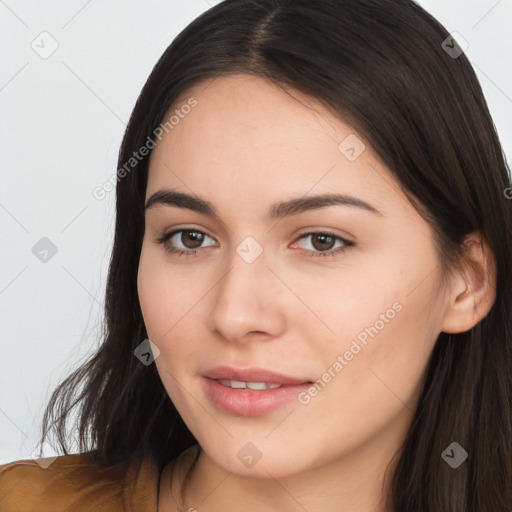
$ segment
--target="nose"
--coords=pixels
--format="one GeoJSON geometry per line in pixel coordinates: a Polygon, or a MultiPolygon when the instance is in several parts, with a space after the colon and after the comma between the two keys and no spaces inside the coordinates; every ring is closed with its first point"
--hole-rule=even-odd
{"type": "Polygon", "coordinates": [[[272,339],[281,335],[286,326],[285,300],[291,300],[286,294],[286,289],[269,267],[265,255],[265,250],[255,261],[248,263],[237,252],[233,251],[227,263],[227,269],[223,277],[213,291],[211,299],[212,306],[207,321],[208,328],[213,332],[217,332],[225,341],[233,343],[247,343],[256,332],[261,339],[272,339]]]}

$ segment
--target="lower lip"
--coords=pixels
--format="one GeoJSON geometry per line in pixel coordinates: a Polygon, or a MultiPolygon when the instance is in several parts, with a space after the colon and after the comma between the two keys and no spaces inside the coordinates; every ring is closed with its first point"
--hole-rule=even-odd
{"type": "Polygon", "coordinates": [[[267,414],[292,401],[301,393],[309,389],[313,384],[309,383],[282,386],[279,388],[262,390],[236,389],[223,385],[215,380],[208,378],[202,378],[206,393],[218,408],[228,413],[243,416],[258,416],[267,414]]]}

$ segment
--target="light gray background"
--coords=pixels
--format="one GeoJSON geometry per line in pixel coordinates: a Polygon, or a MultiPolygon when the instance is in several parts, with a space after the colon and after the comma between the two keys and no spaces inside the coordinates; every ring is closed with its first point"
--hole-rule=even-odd
{"type": "MultiPolygon", "coordinates": [[[[118,2],[91,0],[0,1],[0,31],[3,35],[3,57],[0,72],[1,135],[0,157],[1,173],[0,206],[1,261],[0,270],[0,463],[32,457],[38,441],[43,410],[52,389],[98,346],[105,283],[112,242],[115,206],[115,191],[102,200],[94,199],[91,191],[116,172],[118,152],[125,126],[139,92],[156,61],[177,34],[198,15],[218,2],[211,0],[164,0],[118,2]],[[32,248],[42,237],[48,237],[57,248],[57,253],[44,264],[32,253],[32,248]],[[51,50],[52,39],[39,35],[46,30],[58,44],[57,50],[44,60],[31,47],[32,43],[41,52],[51,50]]],[[[419,2],[451,31],[456,31],[470,44],[466,52],[480,79],[509,162],[512,151],[512,0],[423,0],[419,2]]],[[[43,454],[52,456],[56,452],[47,447],[43,454]]]]}

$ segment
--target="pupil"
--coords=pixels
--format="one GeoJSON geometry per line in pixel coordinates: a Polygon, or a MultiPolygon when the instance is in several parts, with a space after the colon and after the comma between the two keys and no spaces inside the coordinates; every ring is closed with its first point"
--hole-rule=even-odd
{"type": "Polygon", "coordinates": [[[314,245],[316,249],[328,249],[333,247],[325,247],[325,245],[321,245],[326,243],[329,245],[333,244],[332,243],[333,237],[323,234],[319,234],[321,235],[315,235],[313,239],[314,240],[319,239],[321,240],[320,245],[320,247],[316,247],[315,243],[312,244],[314,245]]]}
{"type": "Polygon", "coordinates": [[[190,248],[200,247],[202,242],[202,241],[204,235],[200,233],[196,232],[184,232],[182,236],[182,241],[184,245],[190,248]],[[191,242],[193,247],[189,247],[189,245],[187,241],[183,239],[184,237],[185,235],[191,242]],[[188,236],[191,235],[193,236],[188,236]]]}

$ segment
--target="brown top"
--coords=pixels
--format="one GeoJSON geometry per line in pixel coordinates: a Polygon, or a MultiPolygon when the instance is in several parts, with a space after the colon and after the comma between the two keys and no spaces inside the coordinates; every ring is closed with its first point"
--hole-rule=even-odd
{"type": "Polygon", "coordinates": [[[159,476],[157,464],[149,457],[129,465],[121,463],[107,468],[100,467],[88,459],[87,454],[71,454],[57,457],[45,470],[44,459],[27,459],[0,465],[0,511],[5,512],[125,512],[157,512],[159,476]]]}

